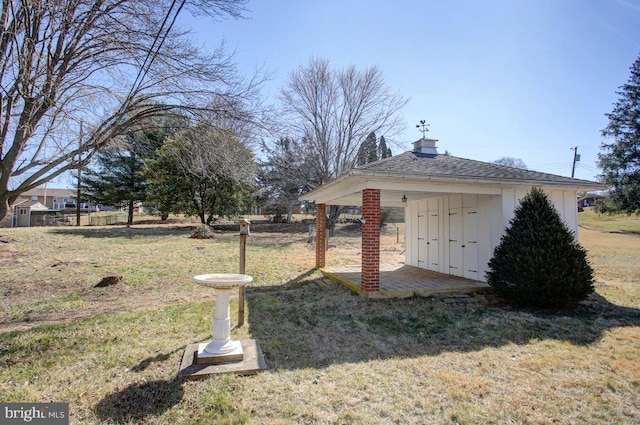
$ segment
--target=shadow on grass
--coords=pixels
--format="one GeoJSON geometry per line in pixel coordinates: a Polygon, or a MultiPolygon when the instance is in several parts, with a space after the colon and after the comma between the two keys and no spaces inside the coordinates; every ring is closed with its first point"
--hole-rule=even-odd
{"type": "Polygon", "coordinates": [[[106,227],[93,227],[89,226],[77,227],[59,227],[48,229],[48,232],[59,235],[76,235],[88,238],[126,238],[150,236],[151,237],[168,236],[183,235],[187,238],[196,226],[187,226],[161,225],[150,227],[137,227],[135,225],[128,227],[121,225],[117,225],[106,227]]]}
{"type": "Polygon", "coordinates": [[[321,280],[307,280],[308,272],[283,286],[252,288],[247,297],[252,336],[259,340],[269,369],[288,369],[325,367],[334,364],[382,359],[436,355],[445,352],[470,352],[513,344],[523,345],[535,340],[552,340],[567,341],[575,345],[587,346],[600,340],[607,330],[624,326],[640,326],[640,310],[616,305],[597,294],[592,295],[588,301],[571,309],[558,311],[513,309],[481,294],[462,299],[440,297],[378,300],[364,298],[337,284],[321,280]]]}
{"type": "Polygon", "coordinates": [[[635,236],[640,236],[640,231],[611,231],[608,233],[619,234],[635,236]]]}
{"type": "Polygon", "coordinates": [[[183,352],[188,346],[184,345],[170,352],[162,354],[159,354],[155,356],[146,358],[147,359],[142,360],[139,364],[129,369],[133,372],[139,372],[143,371],[149,367],[152,363],[161,362],[168,360],[172,355],[179,352],[183,352]]]}
{"type": "Polygon", "coordinates": [[[640,231],[632,230],[609,230],[597,228],[590,227],[586,225],[582,224],[579,224],[579,227],[588,230],[596,232],[600,232],[605,234],[609,233],[610,234],[617,234],[635,236],[640,236],[640,231]]]}
{"type": "Polygon", "coordinates": [[[177,377],[170,381],[160,380],[141,383],[135,383],[119,391],[107,395],[98,402],[95,408],[95,412],[100,419],[116,423],[139,423],[147,417],[160,415],[181,401],[184,391],[180,381],[177,377]]]}
{"type": "MultiPolygon", "coordinates": [[[[162,236],[166,236],[183,235],[187,238],[198,225],[187,225],[159,224],[153,226],[137,227],[135,224],[130,227],[123,225],[104,226],[94,227],[90,226],[72,227],[59,227],[49,228],[48,232],[60,235],[78,235],[87,238],[125,238],[151,236],[153,237],[162,236]]],[[[308,235],[308,225],[300,223],[287,224],[259,223],[251,225],[251,232],[255,233],[293,235],[308,235]]],[[[216,232],[231,233],[239,233],[239,224],[231,224],[229,225],[211,225],[216,232]]]]}

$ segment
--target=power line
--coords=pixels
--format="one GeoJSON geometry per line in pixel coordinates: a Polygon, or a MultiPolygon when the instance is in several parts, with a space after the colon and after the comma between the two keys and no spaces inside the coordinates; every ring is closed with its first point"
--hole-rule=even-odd
{"type": "Polygon", "coordinates": [[[164,18],[159,30],[155,36],[152,44],[140,68],[128,95],[120,108],[122,113],[130,101],[134,93],[138,91],[152,64],[159,52],[174,24],[186,1],[187,0],[182,0],[180,5],[174,15],[168,28],[164,32],[164,28],[171,15],[177,0],[173,0],[171,5],[164,18]]]}

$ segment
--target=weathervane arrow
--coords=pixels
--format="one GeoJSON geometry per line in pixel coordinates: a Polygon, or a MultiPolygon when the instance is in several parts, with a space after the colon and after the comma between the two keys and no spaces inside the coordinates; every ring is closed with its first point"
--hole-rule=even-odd
{"type": "Polygon", "coordinates": [[[428,133],[428,129],[427,127],[431,124],[426,124],[425,122],[427,121],[423,120],[420,120],[420,124],[415,126],[422,132],[422,137],[425,138],[426,134],[427,131],[428,133]]]}

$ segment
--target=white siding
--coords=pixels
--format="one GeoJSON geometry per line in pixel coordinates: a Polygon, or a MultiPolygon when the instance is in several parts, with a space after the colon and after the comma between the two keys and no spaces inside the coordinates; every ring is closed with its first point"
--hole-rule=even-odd
{"type": "Polygon", "coordinates": [[[546,190],[560,215],[567,225],[569,229],[575,233],[578,238],[578,226],[577,203],[577,193],[573,191],[546,190]]]}
{"type": "Polygon", "coordinates": [[[501,196],[497,195],[454,194],[454,195],[436,197],[412,203],[407,207],[406,224],[406,264],[437,271],[442,273],[458,275],[484,281],[488,262],[503,231],[501,205],[501,196]],[[418,237],[431,239],[428,246],[425,239],[421,240],[425,245],[418,249],[418,237]],[[437,241],[433,241],[431,228],[437,227],[437,241]],[[418,229],[419,215],[424,216],[420,219],[423,229],[418,229]],[[431,263],[433,258],[437,258],[437,266],[431,263]],[[426,255],[424,250],[427,245],[430,251],[426,255]],[[468,220],[463,219],[469,214],[468,220]],[[431,250],[438,250],[436,254],[431,250]],[[419,254],[421,248],[423,253],[419,254]],[[437,225],[432,222],[437,221],[437,225]]]}
{"type": "MultiPolygon", "coordinates": [[[[503,188],[501,195],[454,194],[430,198],[426,200],[409,203],[405,211],[406,228],[405,232],[406,250],[406,265],[435,269],[418,262],[418,213],[428,215],[430,211],[437,211],[438,229],[438,259],[437,272],[465,276],[464,255],[470,255],[474,258],[467,263],[476,266],[470,270],[477,270],[477,276],[467,273],[468,277],[484,281],[488,263],[506,228],[514,215],[514,211],[530,188],[524,187],[503,188]],[[465,236],[471,241],[469,233],[464,231],[464,214],[476,211],[477,223],[473,231],[477,238],[477,251],[464,247],[465,253],[461,247],[462,242],[456,242],[460,247],[453,246],[449,239],[461,239],[465,236]],[[449,213],[455,213],[460,216],[450,216],[449,213]],[[451,225],[459,227],[454,229],[451,225]]],[[[553,202],[570,229],[577,233],[577,208],[575,200],[576,193],[572,191],[547,190],[553,202]]]]}
{"type": "Polygon", "coordinates": [[[498,244],[504,228],[502,225],[501,200],[501,196],[489,195],[481,195],[479,198],[478,210],[479,252],[479,276],[478,280],[485,281],[485,274],[488,270],[488,263],[492,256],[495,248],[498,244]]]}
{"type": "Polygon", "coordinates": [[[418,264],[418,251],[417,228],[418,202],[409,202],[405,208],[405,264],[417,266],[418,264]]]}

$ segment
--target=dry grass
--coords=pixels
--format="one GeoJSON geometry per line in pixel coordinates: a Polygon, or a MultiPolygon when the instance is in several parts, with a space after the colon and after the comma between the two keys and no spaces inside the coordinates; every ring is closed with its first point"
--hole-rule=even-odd
{"type": "MultiPolygon", "coordinates": [[[[238,237],[233,229],[224,229],[213,242],[188,239],[189,226],[172,225],[100,228],[3,230],[0,245],[0,287],[3,291],[0,342],[0,401],[69,401],[73,423],[139,423],[372,424],[405,423],[516,424],[637,423],[640,413],[640,263],[640,237],[628,228],[636,225],[633,217],[602,230],[581,229],[580,235],[597,273],[597,293],[576,309],[563,311],[514,310],[489,297],[479,295],[450,305],[441,298],[416,298],[401,300],[369,300],[327,281],[313,270],[313,248],[306,245],[306,226],[254,226],[248,243],[247,272],[256,278],[247,295],[248,326],[233,330],[234,338],[258,338],[270,369],[253,377],[222,376],[196,382],[181,382],[176,379],[178,363],[187,344],[207,338],[215,299],[191,282],[192,275],[210,271],[237,272],[238,237]],[[126,284],[107,288],[92,288],[107,271],[124,274],[126,284]]],[[[354,263],[360,259],[358,231],[346,229],[337,232],[329,256],[329,264],[354,263]]],[[[394,231],[384,237],[383,259],[395,262],[403,253],[394,231]]]]}

